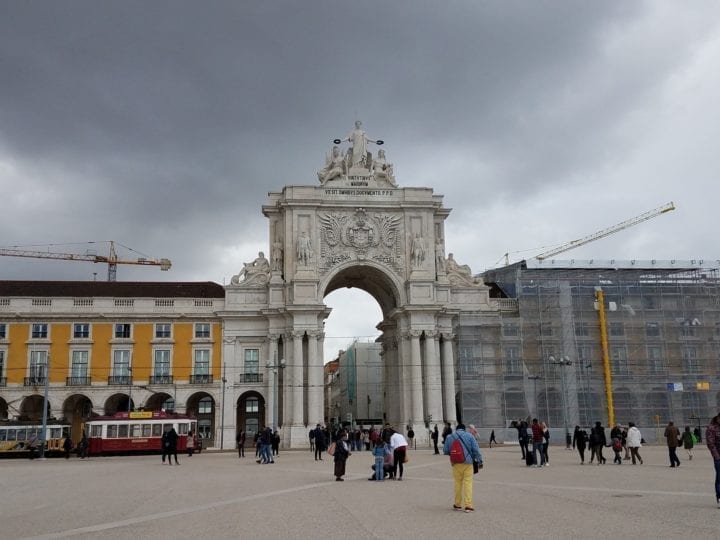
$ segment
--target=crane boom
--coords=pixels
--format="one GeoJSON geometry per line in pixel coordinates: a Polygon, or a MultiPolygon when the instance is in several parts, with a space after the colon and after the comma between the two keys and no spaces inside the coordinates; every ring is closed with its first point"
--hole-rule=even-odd
{"type": "Polygon", "coordinates": [[[12,248],[0,248],[0,256],[6,256],[36,258],[79,261],[108,264],[108,281],[116,281],[118,264],[159,266],[162,271],[166,271],[170,269],[172,264],[170,260],[165,258],[157,259],[150,259],[142,257],[135,259],[119,259],[115,251],[114,245],[115,241],[109,241],[110,246],[109,255],[105,256],[89,253],[83,254],[41,251],[28,250],[12,248]]]}
{"type": "Polygon", "coordinates": [[[633,226],[650,219],[675,209],[674,203],[672,201],[659,207],[592,234],[582,238],[574,240],[535,256],[534,259],[543,260],[553,256],[605,237],[619,231],[633,226]]]}

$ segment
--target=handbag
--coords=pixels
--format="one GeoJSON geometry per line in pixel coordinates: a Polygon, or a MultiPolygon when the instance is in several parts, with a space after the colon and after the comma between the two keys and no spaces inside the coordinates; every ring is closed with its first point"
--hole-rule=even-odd
{"type": "Polygon", "coordinates": [[[327,450],[327,453],[332,456],[334,456],[336,448],[336,443],[334,442],[332,443],[331,443],[327,450]]]}
{"type": "MultiPolygon", "coordinates": [[[[477,474],[478,473],[481,466],[479,462],[479,461],[474,458],[473,459],[473,474],[477,474]]],[[[457,437],[467,452],[470,453],[466,445],[462,439],[458,434],[457,437]]]]}

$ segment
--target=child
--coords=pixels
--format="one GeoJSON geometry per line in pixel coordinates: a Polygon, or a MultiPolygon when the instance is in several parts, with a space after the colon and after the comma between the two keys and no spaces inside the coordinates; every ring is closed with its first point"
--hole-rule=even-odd
{"type": "Polygon", "coordinates": [[[384,479],[384,465],[387,453],[391,453],[389,446],[380,438],[378,438],[373,450],[374,462],[373,468],[375,472],[374,477],[372,477],[368,480],[383,481],[384,479]]]}

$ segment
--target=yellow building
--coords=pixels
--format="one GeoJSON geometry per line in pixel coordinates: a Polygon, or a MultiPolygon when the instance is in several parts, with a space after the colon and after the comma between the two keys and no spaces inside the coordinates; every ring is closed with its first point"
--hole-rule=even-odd
{"type": "Polygon", "coordinates": [[[163,408],[194,415],[198,418],[198,432],[212,446],[221,392],[221,362],[222,324],[217,314],[224,307],[225,289],[217,283],[126,282],[0,281],[0,418],[35,420],[41,419],[45,388],[47,383],[49,416],[73,424],[73,439],[79,440],[81,422],[92,415],[110,415],[130,408],[152,410],[163,408]]]}

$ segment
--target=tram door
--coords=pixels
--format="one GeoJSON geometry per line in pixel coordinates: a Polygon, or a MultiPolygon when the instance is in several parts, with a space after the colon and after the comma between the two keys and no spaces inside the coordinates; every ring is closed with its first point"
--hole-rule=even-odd
{"type": "Polygon", "coordinates": [[[203,439],[208,440],[213,438],[213,433],[211,420],[207,419],[199,419],[198,421],[197,432],[198,436],[203,439]]]}

